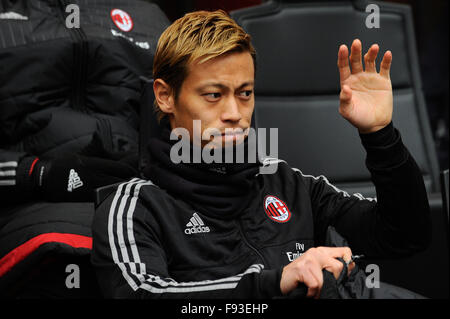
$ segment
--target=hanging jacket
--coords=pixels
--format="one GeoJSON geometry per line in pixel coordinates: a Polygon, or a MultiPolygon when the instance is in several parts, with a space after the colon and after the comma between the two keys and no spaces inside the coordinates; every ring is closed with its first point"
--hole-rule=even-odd
{"type": "MultiPolygon", "coordinates": [[[[163,12],[155,5],[145,1],[129,0],[92,1],[88,0],[0,0],[0,197],[2,204],[0,211],[0,295],[10,297],[15,295],[35,297],[44,291],[53,293],[51,287],[54,283],[63,298],[71,294],[63,281],[56,280],[61,274],[42,270],[49,266],[48,260],[61,264],[69,260],[77,264],[82,257],[84,267],[92,249],[91,224],[94,208],[93,202],[71,203],[65,202],[51,203],[24,191],[17,184],[17,176],[28,175],[29,171],[23,163],[23,159],[66,157],[87,150],[90,156],[103,156],[95,153],[102,151],[114,154],[137,154],[141,87],[140,76],[151,77],[153,58],[159,36],[169,23],[163,12]],[[99,148],[92,137],[98,137],[104,148],[99,148]],[[80,25],[76,27],[78,14],[80,25]]],[[[82,281],[88,280],[89,269],[83,270],[82,281]]],[[[82,283],[83,290],[92,285],[82,283]]],[[[62,277],[66,275],[62,267],[62,277]]]]}
{"type": "MultiPolygon", "coordinates": [[[[354,267],[349,274],[347,265],[340,257],[339,259],[343,264],[343,269],[337,279],[334,278],[333,274],[323,269],[324,281],[320,295],[320,299],[425,299],[423,296],[403,288],[391,285],[380,281],[379,275],[369,279],[364,270],[363,266],[357,258],[354,267]]],[[[333,226],[329,226],[327,232],[325,246],[330,247],[349,247],[348,241],[337,232],[333,226]]],[[[305,286],[295,289],[298,290],[291,294],[291,299],[295,296],[306,296],[307,290],[305,286]]]]}
{"type": "Polygon", "coordinates": [[[17,186],[16,176],[28,173],[29,167],[21,164],[22,159],[29,156],[52,158],[70,155],[82,151],[91,141],[95,131],[102,137],[111,152],[137,153],[139,119],[139,100],[141,93],[141,76],[152,77],[153,58],[159,36],[170,22],[156,5],[141,1],[114,0],[110,1],[82,1],[50,0],[22,1],[2,0],[0,4],[0,196],[9,202],[22,202],[26,196],[17,186]]]}

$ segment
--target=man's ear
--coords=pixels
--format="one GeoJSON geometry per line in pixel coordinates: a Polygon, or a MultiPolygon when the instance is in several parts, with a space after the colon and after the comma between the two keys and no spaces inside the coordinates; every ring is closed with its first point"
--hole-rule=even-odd
{"type": "Polygon", "coordinates": [[[171,87],[163,80],[158,78],[154,81],[153,86],[154,93],[155,97],[155,99],[158,105],[162,112],[167,113],[174,113],[174,102],[173,91],[171,87]]]}

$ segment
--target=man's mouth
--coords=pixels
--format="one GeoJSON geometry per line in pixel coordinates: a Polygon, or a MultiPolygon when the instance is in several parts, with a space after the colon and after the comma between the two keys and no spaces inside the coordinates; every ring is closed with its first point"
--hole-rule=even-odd
{"type": "Polygon", "coordinates": [[[223,139],[225,142],[232,141],[234,142],[239,140],[243,138],[244,137],[243,133],[234,133],[230,134],[223,134],[223,139]]]}
{"type": "Polygon", "coordinates": [[[248,128],[244,129],[226,129],[224,133],[222,133],[222,137],[225,142],[228,141],[235,141],[240,140],[244,138],[248,135],[248,128]]]}

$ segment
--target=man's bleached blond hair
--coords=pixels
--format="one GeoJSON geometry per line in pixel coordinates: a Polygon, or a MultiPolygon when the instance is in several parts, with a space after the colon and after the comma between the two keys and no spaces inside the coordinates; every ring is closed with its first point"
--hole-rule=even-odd
{"type": "MultiPolygon", "coordinates": [[[[202,63],[224,54],[232,52],[249,52],[253,59],[254,66],[256,67],[256,53],[254,48],[251,43],[251,37],[232,19],[222,10],[212,12],[206,11],[198,11],[189,13],[180,18],[170,25],[162,34],[159,38],[153,64],[153,79],[163,79],[171,88],[176,102],[183,82],[187,76],[188,72],[188,68],[191,63],[202,63]]],[[[165,114],[160,109],[155,99],[155,109],[158,114],[159,121],[165,114]]]]}

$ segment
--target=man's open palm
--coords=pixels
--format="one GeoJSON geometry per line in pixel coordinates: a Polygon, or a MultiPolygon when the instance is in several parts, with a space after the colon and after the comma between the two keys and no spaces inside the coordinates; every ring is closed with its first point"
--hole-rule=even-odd
{"type": "Polygon", "coordinates": [[[378,44],[372,45],[364,56],[365,70],[363,70],[362,59],[362,45],[360,40],[357,39],[352,42],[350,58],[347,46],[341,44],[338,54],[338,63],[341,88],[339,113],[362,133],[367,133],[374,132],[386,126],[391,122],[393,107],[392,87],[390,79],[390,70],[392,59],[392,53],[388,50],[384,55],[380,65],[380,71],[377,72],[375,61],[379,50],[378,44]]]}

